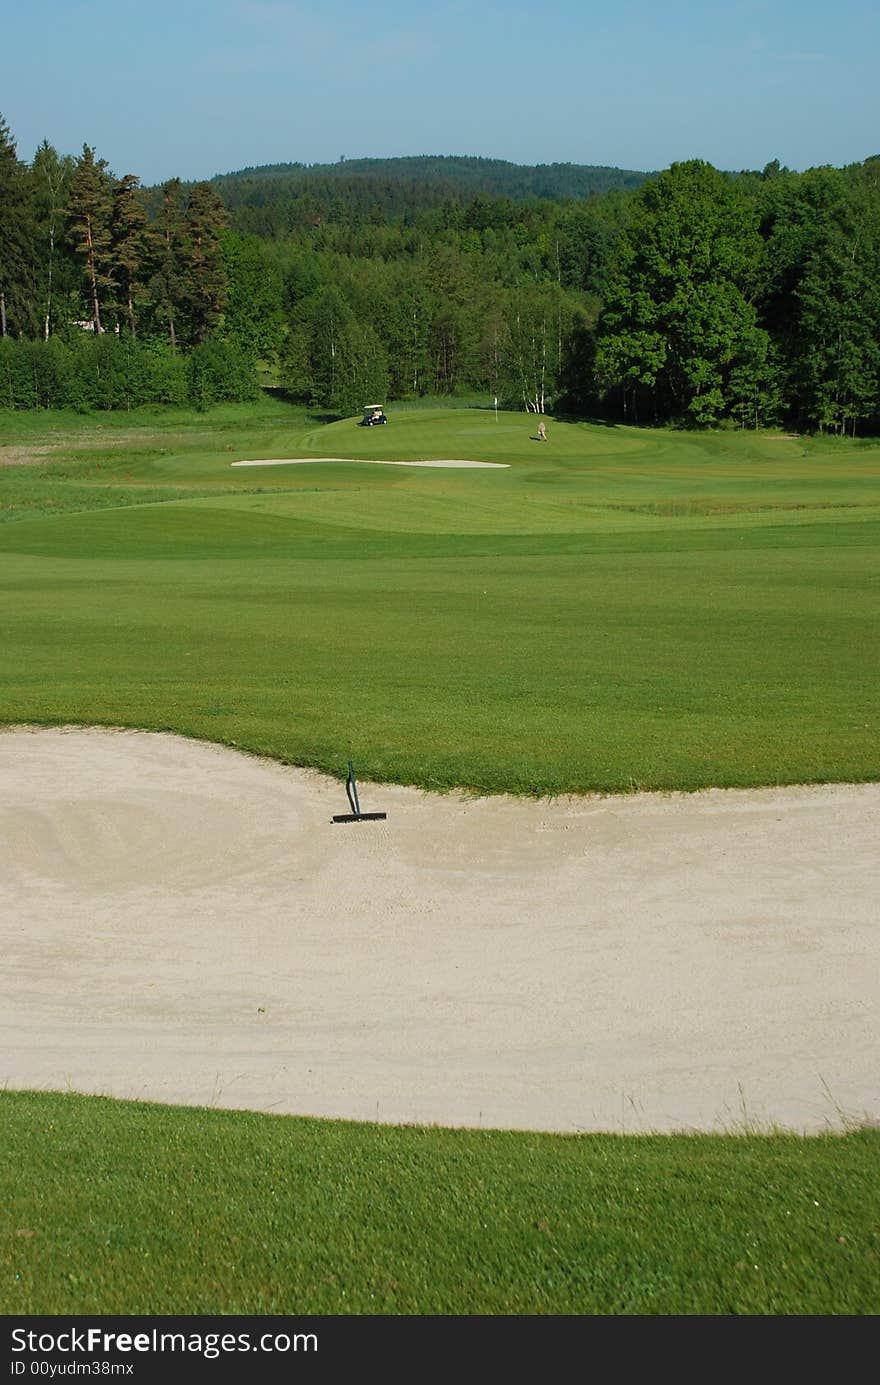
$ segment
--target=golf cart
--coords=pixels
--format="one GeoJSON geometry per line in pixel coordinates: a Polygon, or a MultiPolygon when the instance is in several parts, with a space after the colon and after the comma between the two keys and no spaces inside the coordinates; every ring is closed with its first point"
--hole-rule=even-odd
{"type": "Polygon", "coordinates": [[[387,419],[383,406],[375,404],[364,406],[363,415],[360,426],[371,426],[379,424],[387,424],[387,419]]]}

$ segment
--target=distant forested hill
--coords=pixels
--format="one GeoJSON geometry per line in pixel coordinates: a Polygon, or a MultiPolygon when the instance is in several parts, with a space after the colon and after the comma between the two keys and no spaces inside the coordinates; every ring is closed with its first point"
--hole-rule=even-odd
{"type": "Polygon", "coordinates": [[[468,203],[477,198],[506,199],[516,202],[577,199],[614,190],[635,190],[651,175],[647,173],[602,166],[583,166],[566,163],[527,166],[485,158],[450,156],[346,159],[334,164],[278,164],[249,168],[216,176],[212,181],[237,229],[269,237],[283,235],[305,220],[318,221],[348,219],[410,221],[427,211],[444,206],[468,203]]]}
{"type": "Polygon", "coordinates": [[[262,183],[348,181],[365,179],[415,185],[438,190],[441,200],[455,194],[469,198],[479,194],[517,199],[580,197],[613,189],[633,189],[641,185],[649,175],[644,172],[605,166],[586,166],[568,163],[520,165],[508,161],[477,157],[424,155],[413,157],[342,159],[336,163],[307,165],[299,163],[276,164],[248,168],[216,176],[212,181],[220,188],[222,197],[234,196],[234,185],[262,183]]]}

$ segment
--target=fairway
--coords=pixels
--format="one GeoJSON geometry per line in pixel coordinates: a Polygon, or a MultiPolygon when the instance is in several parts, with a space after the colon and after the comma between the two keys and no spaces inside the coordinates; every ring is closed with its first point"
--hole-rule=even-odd
{"type": "Polygon", "coordinates": [[[6,417],[0,429],[3,501],[0,558],[4,602],[2,714],[6,722],[107,724],[178,731],[339,775],[349,757],[372,781],[536,795],[873,780],[877,778],[878,567],[880,446],[742,433],[686,434],[553,422],[548,443],[537,443],[529,417],[474,409],[398,411],[381,430],[313,422],[303,411],[271,400],[209,414],[74,423],[6,417]],[[365,465],[363,461],[434,462],[455,457],[504,464],[487,470],[365,465]],[[236,468],[231,462],[313,457],[315,466],[236,468]]]}

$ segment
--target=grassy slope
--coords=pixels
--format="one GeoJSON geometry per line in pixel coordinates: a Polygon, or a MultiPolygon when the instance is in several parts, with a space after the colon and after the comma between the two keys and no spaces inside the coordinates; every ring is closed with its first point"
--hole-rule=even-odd
{"type": "MultiPolygon", "coordinates": [[[[548,445],[536,443],[528,418],[474,410],[397,412],[386,429],[319,424],[273,400],[259,407],[158,419],[141,417],[51,425],[65,446],[42,465],[0,471],[0,491],[11,522],[0,527],[0,577],[4,606],[0,703],[5,721],[111,723],[173,729],[336,772],[352,757],[362,778],[543,793],[876,778],[877,568],[879,447],[728,434],[686,435],[553,423],[548,445]],[[507,471],[452,471],[339,465],[234,471],[232,458],[298,456],[451,457],[510,461],[507,471]]],[[[0,441],[40,442],[34,419],[5,417],[0,441]]]]}
{"type": "Polygon", "coordinates": [[[2,1250],[0,1254],[0,1313],[13,1314],[311,1313],[670,1314],[876,1314],[880,1309],[880,1184],[876,1178],[880,1131],[828,1137],[572,1137],[377,1127],[237,1113],[148,1106],[66,1096],[6,1093],[0,1099],[2,1250]]]}

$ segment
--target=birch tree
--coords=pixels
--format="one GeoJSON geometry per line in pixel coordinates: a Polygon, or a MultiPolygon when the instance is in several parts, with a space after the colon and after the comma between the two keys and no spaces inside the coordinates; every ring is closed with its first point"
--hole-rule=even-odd
{"type": "Polygon", "coordinates": [[[57,320],[56,298],[62,298],[74,288],[74,266],[62,235],[75,161],[68,156],[61,156],[45,139],[35,153],[31,171],[35,208],[35,281],[38,288],[41,335],[47,341],[57,320]]]}

